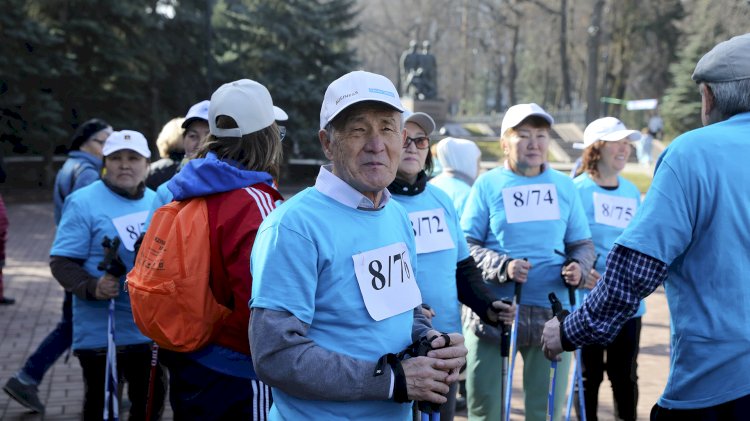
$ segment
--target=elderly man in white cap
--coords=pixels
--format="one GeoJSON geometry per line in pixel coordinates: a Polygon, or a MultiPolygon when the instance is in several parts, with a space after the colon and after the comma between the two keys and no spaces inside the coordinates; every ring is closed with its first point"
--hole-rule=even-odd
{"type": "Polygon", "coordinates": [[[640,301],[664,282],[671,314],[672,334],[671,369],[665,391],[651,411],[651,420],[703,419],[744,420],[750,411],[750,305],[750,256],[747,236],[742,234],[750,224],[750,203],[746,183],[750,178],[750,169],[742,158],[750,155],[750,33],[719,43],[699,61],[692,77],[699,84],[702,97],[701,117],[705,127],[685,133],[673,141],[659,160],[651,188],[644,202],[609,254],[605,272],[581,308],[559,323],[556,318],[546,323],[543,338],[545,353],[550,358],[588,343],[609,343],[622,325],[637,311],[640,301]]]}
{"type": "Polygon", "coordinates": [[[460,333],[438,334],[419,311],[422,298],[415,279],[417,273],[415,239],[405,210],[391,199],[386,187],[394,180],[405,140],[401,103],[394,85],[383,76],[358,70],[342,76],[328,86],[321,109],[319,140],[332,165],[322,167],[314,187],[302,191],[269,216],[259,229],[251,260],[253,286],[250,337],[255,369],[262,380],[273,387],[274,401],[270,419],[381,420],[409,420],[412,400],[443,404],[450,384],[456,381],[466,353],[460,333]],[[420,338],[432,346],[427,355],[406,359],[398,353],[420,338]]]}

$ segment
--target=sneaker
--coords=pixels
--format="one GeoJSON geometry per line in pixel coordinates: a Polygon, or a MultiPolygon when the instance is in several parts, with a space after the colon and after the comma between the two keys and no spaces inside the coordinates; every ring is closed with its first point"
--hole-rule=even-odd
{"type": "Polygon", "coordinates": [[[6,296],[7,297],[4,297],[0,298],[0,305],[11,305],[15,303],[15,299],[11,298],[6,296]]]}
{"type": "Polygon", "coordinates": [[[34,385],[26,385],[22,383],[14,376],[9,379],[3,388],[4,391],[19,403],[34,412],[39,413],[43,413],[45,409],[44,405],[41,402],[38,397],[37,387],[34,385]]]}

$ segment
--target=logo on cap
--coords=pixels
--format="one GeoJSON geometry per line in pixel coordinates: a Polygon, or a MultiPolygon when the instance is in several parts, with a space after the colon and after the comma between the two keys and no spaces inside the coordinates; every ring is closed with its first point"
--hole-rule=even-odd
{"type": "Polygon", "coordinates": [[[395,94],[392,92],[386,91],[379,89],[373,88],[369,88],[369,92],[374,93],[376,93],[385,95],[396,98],[395,97],[395,94]]]}
{"type": "Polygon", "coordinates": [[[343,95],[336,100],[336,106],[342,100],[347,98],[352,97],[359,94],[358,91],[354,91],[353,93],[350,93],[343,95]]]}

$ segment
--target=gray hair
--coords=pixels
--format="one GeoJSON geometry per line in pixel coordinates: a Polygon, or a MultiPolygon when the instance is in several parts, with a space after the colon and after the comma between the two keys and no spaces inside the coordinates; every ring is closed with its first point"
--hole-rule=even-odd
{"type": "Polygon", "coordinates": [[[713,93],[716,111],[721,115],[722,119],[727,119],[739,113],[750,112],[750,78],[724,82],[705,82],[713,93]]]}

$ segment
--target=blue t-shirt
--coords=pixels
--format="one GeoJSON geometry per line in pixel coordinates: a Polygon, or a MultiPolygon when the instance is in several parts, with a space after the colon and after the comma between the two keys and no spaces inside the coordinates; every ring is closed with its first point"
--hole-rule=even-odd
{"type": "MultiPolygon", "coordinates": [[[[574,179],[574,183],[580,195],[582,205],[586,214],[598,258],[596,262],[596,269],[600,274],[604,273],[607,256],[617,238],[632,219],[641,203],[641,193],[634,184],[618,175],[618,187],[614,189],[606,189],[598,185],[589,174],[585,172],[574,179]]],[[[578,305],[589,294],[590,290],[586,289],[578,289],[578,305]]],[[[634,317],[641,317],[645,312],[645,302],[641,301],[640,307],[634,317]]]]}
{"type": "Polygon", "coordinates": [[[456,268],[458,262],[470,257],[465,238],[460,228],[458,216],[449,198],[438,188],[428,184],[425,190],[417,195],[411,196],[394,194],[392,198],[402,204],[409,214],[415,236],[417,236],[416,245],[418,265],[417,280],[424,302],[434,308],[436,315],[432,319],[432,324],[435,329],[442,332],[461,332],[460,304],[458,300],[456,285],[456,268]]]}
{"type": "Polygon", "coordinates": [[[744,159],[750,155],[750,113],[742,113],[727,120],[685,133],[673,141],[660,158],[652,184],[642,206],[616,243],[650,256],[669,265],[665,288],[671,316],[672,330],[671,371],[659,405],[669,408],[686,409],[714,406],[750,394],[750,282],[750,244],[747,233],[750,222],[750,196],[747,191],[750,180],[750,168],[744,159]]]}
{"type": "Polygon", "coordinates": [[[458,213],[459,218],[460,218],[471,189],[471,186],[465,182],[457,178],[443,174],[432,179],[430,183],[438,187],[446,193],[453,202],[454,207],[458,213]]]}
{"type": "MultiPolygon", "coordinates": [[[[288,312],[309,326],[308,335],[319,347],[358,359],[376,362],[383,354],[399,352],[411,343],[413,308],[376,322],[367,310],[355,271],[355,256],[393,244],[403,243],[410,257],[412,271],[405,270],[400,257],[379,265],[370,264],[373,286],[389,288],[382,280],[387,267],[394,272],[393,282],[414,282],[416,255],[414,236],[406,213],[402,206],[392,200],[379,211],[359,210],[348,207],[310,187],[296,195],[268,216],[260,226],[251,255],[253,282],[251,307],[288,312]]],[[[370,420],[406,420],[411,418],[411,406],[390,400],[346,402],[300,399],[274,387],[271,419],[370,420]]]]}
{"type": "MultiPolygon", "coordinates": [[[[132,245],[142,230],[151,203],[155,194],[152,190],[146,189],[143,198],[136,200],[129,200],[111,191],[100,179],[88,186],[76,191],[66,199],[62,215],[50,253],[52,255],[84,260],[83,268],[93,276],[100,277],[104,272],[97,269],[97,265],[104,259],[104,250],[101,244],[105,236],[111,238],[120,237],[122,241],[118,252],[128,272],[132,269],[135,257],[132,245]]],[[[73,300],[73,350],[107,348],[108,300],[84,300],[74,295],[73,300]]],[[[121,291],[115,300],[115,342],[118,346],[151,342],[148,338],[142,335],[134,323],[129,297],[127,293],[121,291]]],[[[124,275],[120,280],[122,285],[126,279],[124,275]]]]}
{"type": "MultiPolygon", "coordinates": [[[[461,219],[461,226],[466,236],[479,241],[485,247],[516,259],[527,258],[532,265],[521,295],[521,304],[549,308],[548,294],[553,291],[565,307],[570,307],[567,288],[561,277],[561,269],[565,259],[554,251],[565,252],[565,244],[591,238],[587,220],[577,192],[571,179],[558,171],[547,167],[542,173],[533,177],[521,176],[504,167],[499,167],[481,175],[473,186],[461,219]]],[[[497,297],[512,297],[515,289],[511,281],[503,284],[490,284],[497,297]]]]}

